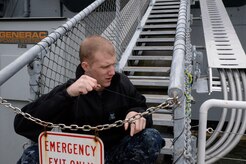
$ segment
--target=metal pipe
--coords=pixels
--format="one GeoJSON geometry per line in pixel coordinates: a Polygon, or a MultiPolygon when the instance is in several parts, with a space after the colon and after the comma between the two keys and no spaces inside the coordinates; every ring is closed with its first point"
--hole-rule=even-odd
{"type": "Polygon", "coordinates": [[[217,107],[232,108],[239,108],[246,109],[246,103],[245,101],[241,101],[223,100],[211,99],[209,100],[208,100],[203,103],[200,108],[199,120],[199,124],[198,141],[198,164],[204,164],[205,162],[205,156],[206,144],[207,118],[208,110],[213,107],[217,107]]]}
{"type": "MultiPolygon", "coordinates": [[[[237,129],[235,129],[236,132],[233,131],[230,136],[230,139],[227,140],[223,146],[218,149],[215,153],[211,155],[212,157],[206,162],[211,163],[213,163],[219,159],[214,156],[221,157],[222,157],[231,151],[240,141],[240,140],[244,133],[246,128],[246,114],[244,110],[244,112],[243,119],[241,123],[241,119],[237,119],[240,121],[241,125],[240,129],[237,132],[237,129]]],[[[235,72],[235,77],[238,88],[237,88],[239,100],[243,100],[242,95],[240,82],[239,78],[240,79],[238,72],[235,72]]],[[[238,115],[241,116],[242,110],[243,109],[238,109],[238,115]]],[[[244,76],[243,86],[244,84],[244,89],[246,89],[245,81],[245,77],[244,76]]]]}
{"type": "Polygon", "coordinates": [[[184,93],[184,60],[186,47],[185,39],[186,33],[186,29],[187,21],[186,23],[187,17],[187,3],[189,3],[185,0],[181,0],[180,5],[179,14],[177,24],[175,39],[174,46],[172,64],[171,66],[170,79],[168,90],[168,93],[169,97],[177,97],[179,98],[183,97],[184,93]]]}
{"type": "Polygon", "coordinates": [[[183,153],[184,153],[185,139],[184,130],[185,132],[185,110],[183,110],[183,108],[186,104],[185,105],[185,101],[182,101],[180,105],[174,111],[174,124],[173,128],[174,134],[173,151],[173,160],[175,164],[179,164],[183,163],[184,159],[185,159],[183,153]]]}
{"type": "MultiPolygon", "coordinates": [[[[173,56],[170,77],[170,81],[169,85],[168,94],[171,97],[177,97],[180,99],[185,99],[184,95],[184,91],[185,87],[184,85],[185,81],[184,74],[185,67],[184,66],[186,50],[186,32],[188,24],[188,13],[190,5],[189,6],[189,1],[184,0],[180,0],[180,5],[178,19],[177,23],[175,39],[173,51],[173,56]]],[[[186,121],[185,114],[185,105],[186,107],[185,100],[181,102],[180,106],[174,109],[174,124],[173,128],[174,134],[173,153],[173,163],[178,164],[184,163],[185,159],[184,153],[186,141],[185,143],[185,131],[188,129],[185,129],[185,119],[186,121]]],[[[190,153],[188,149],[186,153],[190,153]]]]}
{"type": "Polygon", "coordinates": [[[31,13],[30,6],[30,0],[24,0],[24,12],[23,17],[30,17],[30,11],[31,13]]]}
{"type": "MultiPolygon", "coordinates": [[[[224,124],[226,119],[227,113],[227,108],[223,108],[222,114],[221,115],[220,120],[216,128],[214,133],[211,136],[206,142],[206,147],[207,147],[214,142],[214,140],[218,137],[219,133],[223,127],[224,124]]],[[[228,93],[226,81],[225,72],[224,70],[219,69],[219,73],[221,78],[221,83],[222,87],[223,95],[224,100],[228,100],[228,93]]]]}
{"type": "MultiPolygon", "coordinates": [[[[214,145],[208,149],[207,148],[206,155],[206,159],[210,158],[207,156],[211,156],[211,152],[212,154],[214,150],[215,152],[218,148],[220,146],[225,142],[229,135],[232,130],[232,129],[234,125],[236,114],[236,110],[234,109],[232,109],[229,122],[226,128],[225,132],[221,138],[214,145]]],[[[236,88],[233,78],[232,73],[231,71],[227,71],[227,72],[229,83],[231,94],[231,96],[232,100],[236,101],[236,88]]]]}
{"type": "Polygon", "coordinates": [[[95,9],[105,1],[106,0],[97,0],[83,10],[68,21],[48,36],[42,40],[36,45],[24,53],[19,57],[0,71],[0,86],[15,74],[39,55],[39,54],[44,48],[49,46],[52,42],[54,42],[59,39],[60,36],[66,33],[68,29],[72,28],[76,23],[77,22],[81,20],[95,9]]]}
{"type": "MultiPolygon", "coordinates": [[[[115,20],[116,20],[115,22],[116,24],[114,28],[115,28],[114,31],[114,37],[116,48],[115,46],[116,50],[116,55],[119,59],[121,52],[122,54],[121,43],[120,35],[119,33],[121,24],[120,23],[120,0],[115,0],[115,5],[116,11],[115,20]]],[[[119,60],[118,58],[117,61],[119,60]]]]}

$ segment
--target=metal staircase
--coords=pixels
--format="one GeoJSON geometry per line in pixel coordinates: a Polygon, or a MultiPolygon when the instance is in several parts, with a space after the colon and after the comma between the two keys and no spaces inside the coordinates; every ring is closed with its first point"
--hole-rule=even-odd
{"type": "MultiPolygon", "coordinates": [[[[141,28],[141,31],[138,36],[136,40],[135,45],[132,49],[131,53],[127,59],[127,65],[126,63],[122,70],[129,77],[131,81],[137,88],[146,98],[148,106],[154,106],[158,104],[162,103],[169,97],[167,93],[169,83],[169,79],[172,60],[173,49],[179,12],[180,4],[180,0],[156,0],[151,4],[151,8],[144,24],[141,28]]],[[[173,112],[166,110],[159,110],[158,112],[153,114],[153,122],[156,127],[173,127],[173,112]]],[[[173,147],[172,143],[173,139],[173,134],[168,133],[162,134],[166,141],[166,146],[162,150],[162,154],[168,154],[173,155],[173,147]]]]}

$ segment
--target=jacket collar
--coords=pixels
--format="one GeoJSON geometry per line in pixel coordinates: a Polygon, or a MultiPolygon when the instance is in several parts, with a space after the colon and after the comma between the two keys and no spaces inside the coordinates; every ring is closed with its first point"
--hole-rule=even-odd
{"type": "Polygon", "coordinates": [[[85,72],[81,66],[81,65],[80,63],[77,67],[76,72],[76,79],[79,79],[81,75],[82,76],[85,72]]]}

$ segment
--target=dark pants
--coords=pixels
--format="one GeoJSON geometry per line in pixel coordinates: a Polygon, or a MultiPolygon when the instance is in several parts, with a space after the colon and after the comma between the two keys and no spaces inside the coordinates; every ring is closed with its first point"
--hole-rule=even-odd
{"type": "MultiPolygon", "coordinates": [[[[134,135],[133,137],[127,136],[121,140],[119,144],[114,146],[113,148],[105,152],[105,164],[151,164],[155,162],[162,147],[165,146],[165,142],[162,138],[160,134],[157,130],[149,128],[150,129],[146,129],[139,133],[134,135]]],[[[38,146],[39,145],[35,144],[26,149],[17,164],[39,164],[38,146]]]]}

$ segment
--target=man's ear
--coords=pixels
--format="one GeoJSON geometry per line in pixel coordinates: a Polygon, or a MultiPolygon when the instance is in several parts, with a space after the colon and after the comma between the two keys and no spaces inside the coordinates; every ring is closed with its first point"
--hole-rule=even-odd
{"type": "Polygon", "coordinates": [[[81,67],[83,68],[85,72],[87,71],[89,66],[88,62],[85,62],[85,61],[81,63],[81,67]]]}

